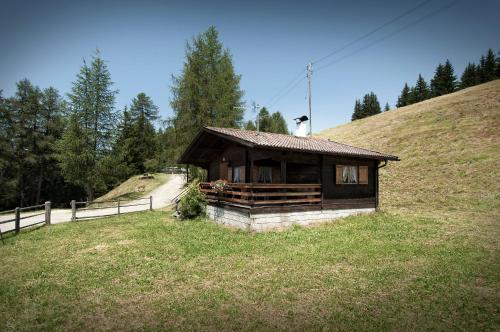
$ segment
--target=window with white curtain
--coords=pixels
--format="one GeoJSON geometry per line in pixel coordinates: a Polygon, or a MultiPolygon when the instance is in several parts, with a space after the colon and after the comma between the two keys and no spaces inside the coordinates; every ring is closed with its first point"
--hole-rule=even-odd
{"type": "Polygon", "coordinates": [[[258,169],[258,182],[261,183],[272,183],[272,168],[267,166],[260,166],[258,169]]]}
{"type": "Polygon", "coordinates": [[[241,174],[242,170],[242,167],[234,167],[233,170],[233,181],[234,183],[238,183],[242,182],[242,178],[241,174]]]}
{"type": "Polygon", "coordinates": [[[341,177],[339,182],[338,180],[338,183],[345,184],[357,184],[358,182],[358,166],[340,165],[341,171],[341,177]]]}

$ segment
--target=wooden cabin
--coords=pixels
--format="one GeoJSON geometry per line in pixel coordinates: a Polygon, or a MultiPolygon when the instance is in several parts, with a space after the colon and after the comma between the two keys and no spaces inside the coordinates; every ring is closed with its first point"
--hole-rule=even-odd
{"type": "Polygon", "coordinates": [[[217,221],[232,224],[241,228],[256,230],[275,228],[276,225],[258,226],[256,220],[263,224],[269,224],[266,219],[278,217],[282,221],[277,227],[287,226],[305,219],[289,217],[299,212],[310,214],[305,223],[310,223],[317,219],[326,219],[353,213],[373,211],[378,205],[378,181],[379,168],[385,166],[387,162],[399,160],[397,156],[355,147],[321,138],[268,133],[228,128],[204,127],[198,134],[180,158],[179,163],[196,165],[207,171],[207,181],[200,184],[201,189],[207,196],[209,202],[208,215],[217,221]],[[223,189],[214,185],[216,180],[223,180],[223,189]],[[228,220],[227,215],[240,221],[228,220]]]}

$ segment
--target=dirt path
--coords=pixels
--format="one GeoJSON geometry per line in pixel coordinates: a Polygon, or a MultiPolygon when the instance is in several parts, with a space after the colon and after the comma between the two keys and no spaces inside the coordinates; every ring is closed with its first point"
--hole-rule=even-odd
{"type": "MultiPolygon", "coordinates": [[[[160,209],[172,204],[172,199],[182,191],[185,183],[185,176],[175,174],[169,176],[169,180],[154,190],[143,199],[130,202],[123,202],[119,212],[126,213],[147,210],[149,209],[149,196],[153,196],[153,209],[160,209]],[[145,204],[138,206],[128,206],[126,205],[145,204]]],[[[77,212],[77,217],[100,217],[117,213],[117,207],[110,207],[97,210],[89,210],[85,211],[81,210],[77,212]]],[[[51,223],[54,224],[71,221],[71,209],[52,209],[51,214],[51,223]]],[[[41,215],[21,220],[21,227],[25,225],[36,223],[45,219],[44,215],[41,215]]],[[[9,222],[0,225],[0,230],[4,232],[15,228],[14,222],[9,222]]],[[[21,212],[21,218],[36,214],[43,212],[43,210],[36,210],[38,211],[21,212]]],[[[0,221],[14,219],[14,213],[0,215],[0,221]]]]}

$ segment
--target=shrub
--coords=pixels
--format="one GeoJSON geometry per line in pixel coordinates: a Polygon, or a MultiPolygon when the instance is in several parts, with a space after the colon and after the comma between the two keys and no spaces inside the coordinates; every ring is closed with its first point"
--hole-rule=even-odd
{"type": "Polygon", "coordinates": [[[181,199],[179,203],[178,210],[179,214],[182,219],[192,219],[196,217],[205,215],[206,207],[206,198],[204,194],[199,190],[197,183],[194,183],[185,195],[181,199]]]}

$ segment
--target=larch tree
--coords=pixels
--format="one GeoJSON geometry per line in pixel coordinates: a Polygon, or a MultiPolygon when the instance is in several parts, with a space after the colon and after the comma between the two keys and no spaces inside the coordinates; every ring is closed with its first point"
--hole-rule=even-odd
{"type": "Polygon", "coordinates": [[[387,101],[384,107],[384,112],[386,112],[390,110],[390,107],[388,102],[387,101]]]}
{"type": "Polygon", "coordinates": [[[271,125],[270,132],[275,133],[285,134],[289,134],[290,133],[288,129],[288,127],[286,121],[280,112],[273,112],[271,116],[271,125]]]}
{"type": "Polygon", "coordinates": [[[87,200],[93,200],[97,189],[106,189],[106,181],[104,174],[109,173],[104,167],[110,165],[105,158],[110,154],[112,149],[117,119],[117,114],[114,108],[115,95],[119,92],[111,88],[113,84],[109,70],[97,50],[89,67],[85,61],[73,85],[69,98],[72,112],[70,123],[59,145],[61,169],[67,181],[84,187],[87,195],[87,200]]]}
{"type": "Polygon", "coordinates": [[[177,142],[176,147],[176,155],[178,156],[203,126],[214,126],[239,128],[243,119],[242,100],[243,93],[239,86],[240,76],[235,73],[232,61],[232,57],[228,49],[225,49],[219,39],[218,33],[215,27],[212,26],[192,40],[186,47],[186,60],[180,76],[173,76],[172,97],[171,103],[174,113],[173,123],[175,130],[177,142]]]}
{"type": "Polygon", "coordinates": [[[154,158],[155,152],[156,140],[155,136],[156,134],[153,123],[158,119],[158,108],[153,102],[151,98],[144,93],[139,93],[132,101],[130,109],[130,118],[133,132],[131,145],[130,148],[130,153],[132,157],[131,166],[135,172],[144,173],[146,169],[146,161],[154,158]]]}

